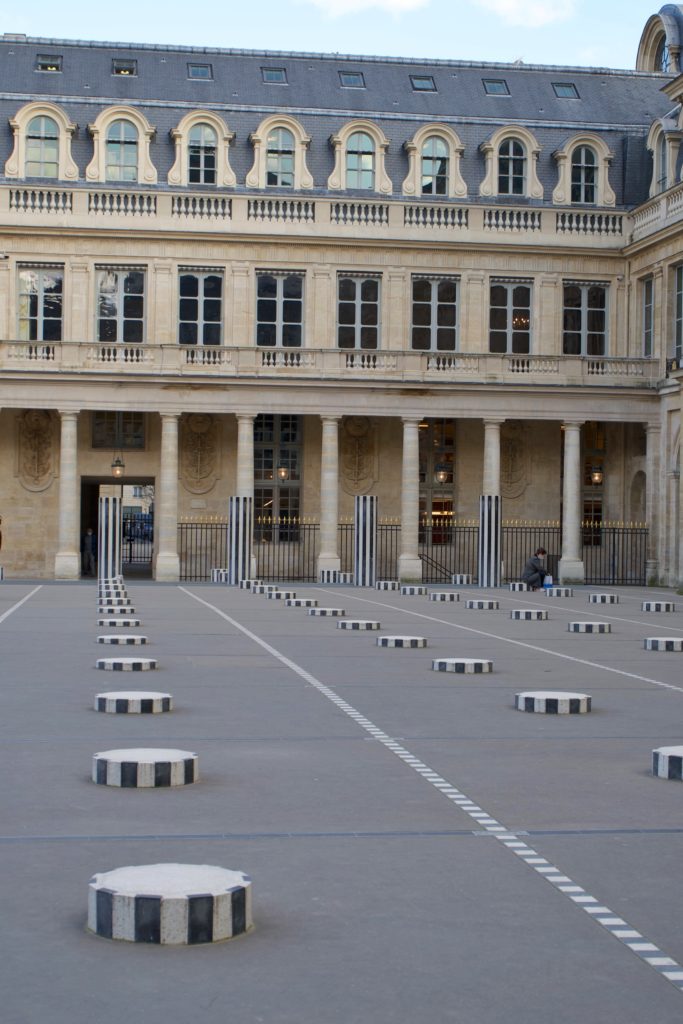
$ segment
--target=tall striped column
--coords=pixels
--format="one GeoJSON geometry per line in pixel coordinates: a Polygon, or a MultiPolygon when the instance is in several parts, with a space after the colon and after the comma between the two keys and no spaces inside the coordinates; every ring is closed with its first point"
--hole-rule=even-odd
{"type": "Polygon", "coordinates": [[[376,496],[360,495],[354,498],[354,585],[374,587],[376,579],[377,537],[377,520],[378,500],[376,496]]]}
{"type": "Polygon", "coordinates": [[[499,495],[481,495],[480,500],[480,516],[478,550],[478,582],[480,587],[499,587],[501,579],[501,499],[499,495]]]}
{"type": "Polygon", "coordinates": [[[98,580],[110,579],[121,574],[122,564],[122,499],[117,496],[99,497],[98,543],[98,580]]]}
{"type": "Polygon", "coordinates": [[[581,444],[581,422],[564,421],[563,501],[562,512],[562,553],[558,569],[561,583],[584,583],[583,549],[581,527],[582,499],[581,444]]]}
{"type": "Polygon", "coordinates": [[[78,579],[80,575],[79,536],[79,483],[77,457],[78,451],[78,412],[68,411],[60,411],[61,423],[59,489],[58,549],[55,558],[55,579],[78,579]]]}
{"type": "Polygon", "coordinates": [[[230,585],[239,585],[240,581],[250,577],[251,567],[253,527],[253,500],[251,496],[238,495],[229,497],[228,559],[228,581],[230,585]]]}

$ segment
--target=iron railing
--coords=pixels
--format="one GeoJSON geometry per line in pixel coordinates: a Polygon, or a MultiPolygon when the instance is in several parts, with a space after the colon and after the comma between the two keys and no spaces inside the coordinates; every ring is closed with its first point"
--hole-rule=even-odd
{"type": "Polygon", "coordinates": [[[646,569],[648,538],[648,528],[643,525],[601,523],[599,527],[587,522],[583,530],[583,554],[586,583],[614,585],[636,585],[643,586],[647,584],[646,569]]]}
{"type": "Polygon", "coordinates": [[[180,560],[180,580],[198,582],[210,580],[212,568],[227,567],[228,547],[228,529],[227,522],[183,522],[178,525],[178,545],[180,560]]]}
{"type": "Polygon", "coordinates": [[[124,564],[140,566],[145,565],[151,566],[153,554],[154,535],[153,518],[149,513],[138,513],[124,512],[122,518],[122,560],[124,564]]]}

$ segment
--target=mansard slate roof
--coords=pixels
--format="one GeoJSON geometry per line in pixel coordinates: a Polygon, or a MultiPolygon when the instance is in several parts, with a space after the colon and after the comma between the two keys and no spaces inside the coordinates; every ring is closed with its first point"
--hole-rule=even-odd
{"type": "Polygon", "coordinates": [[[439,121],[454,126],[465,146],[461,172],[468,184],[469,201],[476,200],[484,159],[478,147],[500,126],[518,123],[531,129],[542,148],[537,168],[547,201],[558,176],[552,153],[579,130],[600,132],[613,153],[610,177],[619,205],[632,205],[647,198],[650,172],[645,142],[652,121],[670,111],[670,101],[660,92],[671,76],[657,73],[533,65],[295,53],[59,40],[8,36],[0,37],[0,172],[13,147],[9,120],[25,102],[51,98],[77,125],[72,151],[82,177],[93,150],[87,127],[104,107],[121,103],[141,108],[157,133],[151,149],[161,188],[175,156],[169,132],[189,110],[210,109],[220,113],[236,136],[229,155],[240,187],[254,159],[249,137],[264,116],[281,111],[298,118],[312,139],[307,161],[318,191],[324,191],[334,162],[328,139],[352,118],[366,117],[380,125],[390,141],[386,165],[396,195],[400,192],[408,161],[402,146],[422,124],[439,121]],[[36,71],[37,54],[61,55],[61,72],[36,71]],[[486,95],[482,79],[505,79],[510,95],[486,95]],[[137,75],[112,75],[112,59],[137,61],[137,75]],[[190,63],[211,64],[212,81],[188,79],[190,63]],[[343,88],[339,71],[362,72],[365,88],[343,88]],[[285,68],[287,84],[264,83],[263,68],[285,68]],[[436,92],[414,91],[410,76],[432,76],[436,92]],[[552,85],[573,82],[578,99],[557,98],[552,85]]]}

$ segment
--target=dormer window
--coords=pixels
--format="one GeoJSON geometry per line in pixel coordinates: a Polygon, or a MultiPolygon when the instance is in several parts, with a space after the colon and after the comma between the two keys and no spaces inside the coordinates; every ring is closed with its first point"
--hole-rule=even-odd
{"type": "Polygon", "coordinates": [[[38,54],[36,60],[35,70],[42,72],[57,73],[62,71],[62,55],[54,55],[38,54]]]}
{"type": "Polygon", "coordinates": [[[129,77],[137,76],[137,60],[112,59],[112,74],[116,76],[129,77]]]}

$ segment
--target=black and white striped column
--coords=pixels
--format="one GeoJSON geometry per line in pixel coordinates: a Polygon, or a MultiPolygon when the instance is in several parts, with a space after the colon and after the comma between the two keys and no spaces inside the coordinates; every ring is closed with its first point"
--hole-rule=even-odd
{"type": "Polygon", "coordinates": [[[228,566],[228,581],[230,585],[238,586],[242,580],[251,576],[251,564],[253,529],[253,497],[237,495],[229,497],[228,566]]]}
{"type": "Polygon", "coordinates": [[[354,585],[374,587],[376,579],[377,539],[377,522],[378,500],[376,496],[360,495],[354,498],[354,585]]]}
{"type": "Polygon", "coordinates": [[[480,587],[499,587],[501,577],[501,499],[499,495],[481,495],[480,500],[480,516],[478,550],[478,582],[480,587]]]}
{"type": "Polygon", "coordinates": [[[122,567],[122,498],[113,496],[99,497],[98,545],[98,577],[100,581],[120,576],[122,567]]]}

